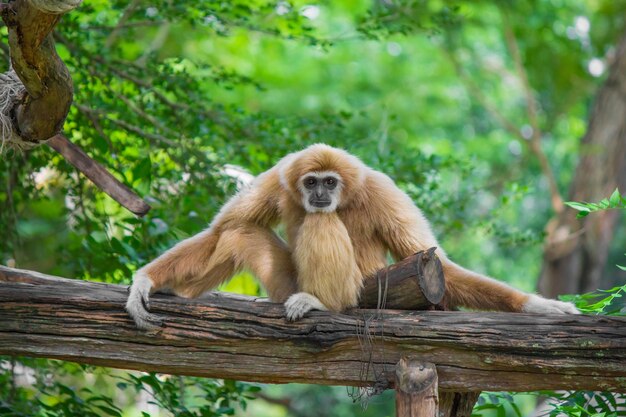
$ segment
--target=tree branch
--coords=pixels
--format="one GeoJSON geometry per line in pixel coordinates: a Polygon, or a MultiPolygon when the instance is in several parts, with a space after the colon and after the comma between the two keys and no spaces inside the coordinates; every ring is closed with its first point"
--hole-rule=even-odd
{"type": "Polygon", "coordinates": [[[522,142],[526,142],[526,138],[522,134],[519,128],[501,112],[494,104],[490,102],[487,96],[483,93],[481,89],[467,74],[463,69],[461,64],[452,51],[444,48],[444,52],[452,64],[457,75],[464,85],[468,92],[474,99],[478,101],[481,106],[506,130],[512,135],[518,138],[522,142]]]}
{"type": "Polygon", "coordinates": [[[457,391],[567,389],[626,391],[626,317],[450,312],[416,312],[353,310],[345,314],[314,312],[300,322],[292,323],[285,321],[283,306],[248,297],[212,292],[196,301],[157,294],[151,300],[151,310],[165,318],[165,326],[156,335],[138,331],[124,309],[127,293],[124,286],[57,278],[0,266],[0,354],[46,357],[119,368],[273,383],[295,382],[346,385],[371,384],[377,376],[392,381],[396,363],[404,356],[416,356],[437,366],[440,389],[457,391]],[[362,337],[371,337],[372,348],[363,343],[362,337]]]}
{"type": "Polygon", "coordinates": [[[138,196],[129,188],[118,180],[97,162],[84,153],[82,149],[68,140],[64,135],[55,135],[46,143],[60,154],[69,162],[92,181],[96,186],[128,210],[139,216],[145,215],[151,208],[145,201],[138,196]]]}
{"type": "Polygon", "coordinates": [[[25,87],[26,93],[14,108],[15,128],[23,140],[36,143],[44,141],[60,132],[72,102],[73,90],[72,81],[68,70],[56,52],[51,32],[62,15],[47,13],[39,10],[31,2],[22,0],[9,3],[3,7],[0,12],[4,21],[8,28],[8,37],[13,68],[25,87]]]}
{"type": "Polygon", "coordinates": [[[0,14],[8,27],[11,60],[13,68],[24,86],[26,93],[15,106],[13,113],[15,117],[14,127],[21,139],[34,143],[38,143],[49,140],[49,145],[63,155],[68,161],[89,178],[106,193],[132,212],[141,216],[149,210],[150,206],[114,177],[83,151],[60,134],[71,105],[73,96],[73,85],[68,69],[57,54],[51,32],[62,16],[62,12],[70,10],[78,5],[77,1],[60,1],[54,4],[54,12],[48,12],[37,9],[33,3],[25,0],[19,0],[1,5],[0,14]]]}
{"type": "Polygon", "coordinates": [[[532,88],[530,85],[526,71],[524,67],[519,49],[507,11],[502,7],[500,7],[503,23],[504,39],[514,64],[517,75],[520,81],[525,95],[527,115],[532,131],[530,139],[529,147],[532,152],[540,163],[541,169],[548,182],[551,196],[551,202],[553,208],[557,214],[563,211],[564,205],[553,171],[546,156],[541,147],[542,132],[539,122],[538,111],[532,88]]]}

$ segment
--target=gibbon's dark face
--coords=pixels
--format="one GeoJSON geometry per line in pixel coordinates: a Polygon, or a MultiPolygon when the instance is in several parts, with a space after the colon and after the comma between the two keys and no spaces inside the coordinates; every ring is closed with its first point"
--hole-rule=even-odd
{"type": "Polygon", "coordinates": [[[337,173],[330,171],[325,172],[311,172],[304,175],[300,178],[299,185],[300,192],[302,193],[302,199],[303,205],[306,211],[311,213],[322,212],[334,212],[339,204],[342,186],[341,178],[337,173]]]}

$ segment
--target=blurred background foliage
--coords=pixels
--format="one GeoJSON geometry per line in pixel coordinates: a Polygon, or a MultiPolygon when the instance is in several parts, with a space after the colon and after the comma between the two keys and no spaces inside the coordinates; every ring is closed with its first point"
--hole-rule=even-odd
{"type": "MultiPolygon", "coordinates": [[[[545,226],[553,215],[548,182],[528,144],[534,129],[542,129],[542,147],[553,169],[558,189],[565,194],[571,182],[593,97],[604,78],[615,46],[625,27],[626,0],[467,1],[432,0],[311,2],[303,1],[198,1],[90,0],[63,18],[55,33],[59,53],[69,67],[75,84],[75,102],[64,128],[66,135],[148,200],[153,209],[141,220],[117,205],[45,145],[25,153],[5,152],[0,163],[0,263],[62,276],[129,284],[133,271],[181,239],[203,230],[222,204],[248,179],[273,165],[282,156],[316,141],[346,148],[372,166],[389,174],[427,214],[448,253],[462,264],[532,292],[540,270],[545,226]],[[528,80],[538,108],[536,125],[530,120],[524,78],[528,80]],[[513,39],[519,50],[518,63],[509,41],[513,39]]],[[[115,371],[54,361],[4,358],[0,362],[0,414],[13,416],[140,415],[214,416],[227,414],[265,416],[380,416],[393,414],[393,392],[372,398],[366,411],[350,401],[343,388],[292,385],[255,387],[247,384],[115,371]]],[[[624,264],[625,230],[617,229],[602,285],[603,289],[623,284],[626,275],[615,264],[624,264]]],[[[501,397],[484,397],[476,408],[481,415],[518,415],[501,397]]],[[[223,287],[228,291],[255,293],[262,291],[251,275],[243,273],[223,287]]],[[[0,71],[8,70],[7,29],[0,26],[0,71]]],[[[535,395],[526,395],[517,402],[525,414],[533,412],[535,395]]]]}

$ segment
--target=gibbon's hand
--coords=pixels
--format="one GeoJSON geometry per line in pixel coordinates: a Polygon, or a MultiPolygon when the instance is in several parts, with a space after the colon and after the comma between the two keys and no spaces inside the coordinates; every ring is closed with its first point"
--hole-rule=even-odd
{"type": "Polygon", "coordinates": [[[300,319],[308,312],[312,310],[317,310],[326,311],[328,310],[317,297],[305,292],[300,292],[290,296],[285,303],[286,317],[288,321],[296,321],[300,319]]]}
{"type": "Polygon", "coordinates": [[[551,314],[582,314],[572,303],[549,299],[544,298],[535,294],[531,294],[522,309],[522,312],[528,313],[551,314]]]}
{"type": "Polygon", "coordinates": [[[128,299],[126,305],[126,310],[136,323],[137,327],[143,330],[155,330],[163,326],[163,320],[158,316],[149,312],[149,297],[152,284],[149,278],[139,271],[134,278],[133,284],[130,288],[128,299]]]}

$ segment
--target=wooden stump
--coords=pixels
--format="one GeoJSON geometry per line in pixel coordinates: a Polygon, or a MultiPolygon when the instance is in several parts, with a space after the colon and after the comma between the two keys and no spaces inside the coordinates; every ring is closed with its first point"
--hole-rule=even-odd
{"type": "MultiPolygon", "coordinates": [[[[436,248],[431,248],[426,251],[419,252],[379,271],[375,277],[368,278],[365,282],[359,306],[363,308],[382,308],[412,310],[422,310],[438,306],[445,310],[440,304],[443,298],[445,290],[445,282],[442,265],[435,253],[436,248]]],[[[439,398],[439,417],[469,417],[480,392],[447,392],[441,391],[439,398]]],[[[407,416],[433,416],[437,414],[426,414],[431,411],[419,411],[423,414],[415,414],[414,394],[403,393],[398,382],[398,375],[404,372],[413,372],[406,366],[410,362],[421,363],[416,360],[403,359],[398,365],[396,372],[397,408],[397,415],[402,417],[407,416]]],[[[433,364],[433,373],[437,379],[433,364]]],[[[426,372],[426,369],[418,372],[426,372]]]]}
{"type": "Polygon", "coordinates": [[[445,283],[442,264],[434,252],[437,248],[431,248],[410,256],[399,262],[382,269],[375,276],[365,279],[359,307],[364,308],[380,308],[410,310],[425,310],[437,305],[442,301],[445,290],[445,283]]]}
{"type": "Polygon", "coordinates": [[[409,359],[404,357],[397,363],[395,380],[396,396],[396,417],[437,417],[439,401],[438,398],[438,379],[435,365],[431,363],[427,363],[414,359],[409,359]]]}

